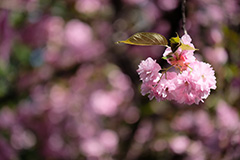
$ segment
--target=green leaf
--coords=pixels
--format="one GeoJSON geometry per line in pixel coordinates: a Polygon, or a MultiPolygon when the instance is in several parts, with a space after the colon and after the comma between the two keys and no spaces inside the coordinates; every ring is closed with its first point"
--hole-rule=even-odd
{"type": "Polygon", "coordinates": [[[195,49],[195,48],[185,44],[181,44],[180,48],[183,50],[197,50],[199,49],[195,49]]]}
{"type": "Polygon", "coordinates": [[[167,60],[169,58],[165,57],[162,57],[162,59],[167,60]]]}
{"type": "Polygon", "coordinates": [[[167,55],[168,56],[162,57],[162,59],[166,60],[173,57],[172,55],[175,53],[172,52],[167,55]]]}
{"type": "Polygon", "coordinates": [[[177,44],[172,44],[170,45],[171,47],[172,52],[175,53],[175,52],[181,45],[181,43],[177,44]]]}
{"type": "Polygon", "coordinates": [[[181,41],[179,36],[176,32],[177,36],[178,37],[174,37],[170,38],[170,43],[177,43],[177,44],[181,43],[181,41]]]}
{"type": "Polygon", "coordinates": [[[171,49],[173,53],[181,46],[181,42],[179,37],[177,33],[177,37],[174,37],[170,38],[170,43],[171,49]]]}
{"type": "Polygon", "coordinates": [[[147,46],[155,45],[166,46],[168,45],[168,42],[166,38],[162,35],[157,33],[145,32],[139,32],[141,33],[137,33],[131,36],[131,37],[124,41],[120,41],[116,42],[117,44],[121,43],[134,45],[147,46]]]}

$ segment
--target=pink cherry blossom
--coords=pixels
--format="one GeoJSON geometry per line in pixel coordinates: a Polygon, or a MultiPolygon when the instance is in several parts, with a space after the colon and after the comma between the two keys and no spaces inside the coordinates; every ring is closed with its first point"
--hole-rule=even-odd
{"type": "Polygon", "coordinates": [[[151,83],[156,83],[160,78],[160,74],[158,73],[161,69],[160,65],[156,63],[156,60],[153,60],[153,59],[149,57],[149,58],[145,59],[147,60],[141,62],[137,71],[139,75],[141,80],[146,83],[150,82],[151,83]]]}
{"type": "Polygon", "coordinates": [[[217,105],[217,119],[218,125],[228,131],[233,132],[237,130],[240,124],[239,122],[239,118],[238,113],[235,108],[232,107],[224,101],[222,100],[221,99],[217,105]]]}
{"type": "Polygon", "coordinates": [[[175,137],[170,140],[170,144],[169,144],[171,149],[176,153],[180,154],[185,152],[186,151],[188,146],[189,146],[190,142],[190,141],[187,137],[183,136],[179,136],[175,137]]]}
{"type": "Polygon", "coordinates": [[[155,92],[155,87],[148,83],[142,83],[141,87],[141,91],[142,95],[150,94],[148,96],[150,100],[152,100],[156,94],[155,95],[156,90],[155,92]]]}
{"type": "MultiPolygon", "coordinates": [[[[170,47],[168,47],[163,54],[164,57],[171,57],[167,59],[167,62],[171,65],[178,69],[178,70],[182,71],[187,69],[189,64],[196,61],[196,58],[194,56],[194,50],[182,50],[180,47],[173,53],[170,47]]],[[[181,43],[186,44],[184,45],[188,45],[193,48],[194,48],[194,45],[190,42],[192,41],[191,37],[187,34],[186,34],[181,37],[181,43]]]]}
{"type": "MultiPolygon", "coordinates": [[[[184,50],[179,47],[176,52],[172,53],[171,49],[169,46],[164,52],[163,56],[168,57],[167,62],[175,68],[176,68],[177,72],[172,72],[164,71],[162,74],[158,72],[162,69],[152,58],[148,58],[140,63],[139,68],[137,71],[142,81],[141,90],[142,95],[150,94],[148,96],[150,100],[155,97],[158,101],[167,100],[174,100],[180,103],[184,103],[190,105],[194,104],[199,104],[200,100],[202,103],[210,94],[210,89],[216,89],[216,78],[213,70],[210,64],[198,61],[193,54],[194,50],[184,50]]],[[[185,34],[181,39],[181,43],[188,45],[194,48],[194,46],[191,42],[192,40],[189,35],[185,34]]]]}
{"type": "Polygon", "coordinates": [[[192,42],[191,44],[192,39],[191,38],[188,34],[184,34],[181,38],[182,42],[185,44],[193,46],[192,42]]]}
{"type": "Polygon", "coordinates": [[[172,93],[175,97],[175,100],[180,103],[185,103],[190,105],[194,103],[199,104],[200,101],[202,101],[208,97],[210,93],[210,89],[216,89],[216,79],[214,75],[214,72],[209,64],[202,62],[197,61],[194,63],[190,64],[191,70],[190,68],[180,74],[178,74],[178,78],[175,82],[177,87],[176,88],[172,93]]]}
{"type": "Polygon", "coordinates": [[[167,100],[171,100],[173,99],[173,95],[171,94],[176,88],[176,87],[175,83],[173,83],[175,80],[177,76],[177,73],[173,72],[167,72],[165,75],[164,74],[156,87],[156,90],[157,94],[156,99],[159,101],[167,99],[167,100]]]}
{"type": "Polygon", "coordinates": [[[197,80],[197,83],[200,84],[201,88],[201,90],[216,89],[216,77],[214,75],[214,71],[211,66],[210,64],[202,62],[196,61],[196,62],[191,64],[190,67],[192,68],[192,72],[191,72],[194,79],[197,80]]]}
{"type": "Polygon", "coordinates": [[[214,66],[221,66],[221,65],[226,63],[228,59],[228,55],[226,50],[224,48],[220,47],[213,48],[209,47],[206,47],[203,51],[203,53],[207,60],[214,66]]]}

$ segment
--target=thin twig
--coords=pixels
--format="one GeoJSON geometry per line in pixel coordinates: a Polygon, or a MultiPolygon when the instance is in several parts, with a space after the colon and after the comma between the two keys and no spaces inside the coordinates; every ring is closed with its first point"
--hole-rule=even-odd
{"type": "Polygon", "coordinates": [[[182,28],[184,32],[184,34],[187,34],[186,25],[186,0],[182,0],[182,28]]]}
{"type": "Polygon", "coordinates": [[[165,79],[167,79],[167,77],[166,72],[174,66],[169,66],[171,67],[161,69],[165,71],[162,72],[162,76],[161,74],[159,82],[161,80],[163,75],[165,75],[165,79]]]}

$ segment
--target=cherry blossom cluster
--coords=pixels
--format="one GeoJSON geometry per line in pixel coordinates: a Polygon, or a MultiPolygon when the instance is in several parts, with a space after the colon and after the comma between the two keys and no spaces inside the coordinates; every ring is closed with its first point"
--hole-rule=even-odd
{"type": "MultiPolygon", "coordinates": [[[[198,104],[208,97],[210,93],[210,89],[216,89],[216,78],[213,70],[210,64],[199,61],[194,57],[194,50],[185,50],[180,47],[173,53],[169,46],[165,51],[163,55],[171,66],[175,68],[175,70],[170,72],[168,69],[162,69],[160,65],[154,60],[150,57],[140,63],[137,71],[140,77],[141,82],[142,80],[141,91],[142,95],[148,94],[149,99],[151,100],[155,97],[158,101],[167,100],[174,100],[179,103],[184,103],[190,105],[194,103],[198,104]]],[[[181,43],[189,46],[193,48],[195,47],[191,42],[191,37],[186,34],[181,37],[181,43]]]]}

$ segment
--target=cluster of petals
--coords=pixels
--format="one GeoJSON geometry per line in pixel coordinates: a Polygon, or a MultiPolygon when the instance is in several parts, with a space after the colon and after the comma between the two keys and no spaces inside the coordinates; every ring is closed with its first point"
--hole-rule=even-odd
{"type": "MultiPolygon", "coordinates": [[[[150,100],[155,97],[158,101],[167,100],[173,100],[179,103],[184,103],[189,105],[194,104],[198,104],[208,97],[211,89],[216,89],[216,78],[214,74],[215,73],[210,64],[196,60],[194,56],[194,50],[183,50],[179,47],[177,51],[169,58],[167,60],[169,64],[176,68],[176,71],[169,71],[160,73],[161,67],[157,62],[150,57],[140,63],[137,71],[140,77],[141,82],[142,80],[141,91],[142,95],[150,94],[148,96],[150,100]]],[[[182,43],[194,47],[192,43],[189,35],[185,34],[181,39],[182,43]]],[[[163,56],[166,56],[172,52],[170,47],[165,50],[163,56]]]]}

